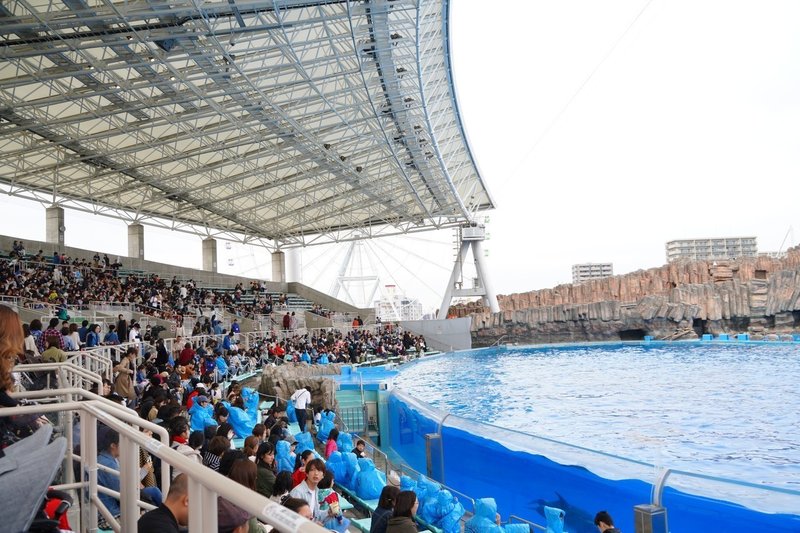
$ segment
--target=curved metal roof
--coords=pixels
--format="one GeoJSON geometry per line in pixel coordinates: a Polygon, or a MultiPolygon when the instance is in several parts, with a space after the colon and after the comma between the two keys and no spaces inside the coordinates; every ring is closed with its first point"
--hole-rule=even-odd
{"type": "Polygon", "coordinates": [[[268,246],[290,246],[423,230],[463,223],[476,211],[494,207],[491,198],[479,175],[460,123],[450,69],[447,28],[447,1],[390,0],[343,2],[285,0],[192,2],[188,1],[10,0],[0,7],[0,191],[137,222],[268,246]]]}

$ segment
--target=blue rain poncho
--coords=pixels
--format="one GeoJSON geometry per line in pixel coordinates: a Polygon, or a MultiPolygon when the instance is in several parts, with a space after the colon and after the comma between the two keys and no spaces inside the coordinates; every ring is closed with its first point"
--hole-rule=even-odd
{"type": "Polygon", "coordinates": [[[557,508],[545,506],[544,511],[547,526],[546,533],[564,533],[564,522],[565,512],[562,510],[557,508]]]}
{"type": "Polygon", "coordinates": [[[326,463],[326,469],[330,471],[334,478],[335,482],[343,486],[346,486],[344,482],[347,478],[347,465],[344,460],[342,453],[338,451],[336,451],[331,454],[326,463]]]}
{"type": "Polygon", "coordinates": [[[297,443],[295,450],[295,455],[302,454],[306,450],[311,450],[317,456],[316,452],[314,448],[313,439],[309,431],[297,433],[294,437],[297,443]]]}
{"type": "Polygon", "coordinates": [[[434,525],[442,529],[446,533],[461,533],[460,520],[465,515],[465,510],[462,504],[447,490],[442,490],[438,493],[436,503],[432,511],[436,516],[433,522],[434,525]]]}
{"type": "MultiPolygon", "coordinates": [[[[335,418],[335,413],[332,411],[322,412],[319,428],[317,432],[317,437],[320,442],[326,442],[328,438],[329,433],[335,426],[334,422],[335,418]]],[[[352,448],[345,449],[339,448],[342,451],[350,451],[352,448]]]]}
{"type": "Polygon", "coordinates": [[[502,533],[503,528],[496,523],[497,506],[496,501],[492,498],[480,498],[475,501],[475,512],[471,518],[465,523],[464,533],[502,533]]]}
{"type": "Polygon", "coordinates": [[[357,475],[355,490],[358,497],[364,500],[373,500],[379,498],[383,488],[386,484],[386,478],[384,473],[377,470],[372,460],[368,458],[359,458],[358,463],[360,471],[357,475]]]}
{"type": "Polygon", "coordinates": [[[345,478],[338,482],[351,491],[355,491],[357,478],[360,471],[360,466],[358,462],[358,459],[354,453],[350,452],[342,452],[343,460],[346,466],[345,478]]]}
{"type": "Polygon", "coordinates": [[[276,443],[276,454],[275,458],[277,466],[278,473],[285,471],[294,472],[295,458],[294,454],[291,453],[289,441],[281,440],[276,443]]]}
{"type": "Polygon", "coordinates": [[[349,433],[341,432],[337,440],[337,449],[345,451],[350,451],[354,448],[353,439],[349,433]]]}
{"type": "Polygon", "coordinates": [[[204,431],[206,427],[214,426],[218,425],[217,421],[213,419],[213,408],[209,402],[205,407],[201,406],[199,402],[195,401],[189,410],[191,431],[204,431]]]}
{"type": "Polygon", "coordinates": [[[228,408],[229,414],[228,422],[232,425],[237,438],[245,438],[251,435],[253,428],[260,420],[260,415],[258,407],[258,403],[259,399],[258,394],[253,388],[245,387],[241,393],[245,408],[243,409],[231,406],[229,402],[222,402],[228,408]]]}
{"type": "Polygon", "coordinates": [[[417,483],[411,478],[404,474],[400,476],[400,491],[415,491],[417,483]]]}
{"type": "Polygon", "coordinates": [[[292,401],[288,401],[285,412],[288,419],[290,423],[297,423],[297,418],[294,405],[292,401]]]}

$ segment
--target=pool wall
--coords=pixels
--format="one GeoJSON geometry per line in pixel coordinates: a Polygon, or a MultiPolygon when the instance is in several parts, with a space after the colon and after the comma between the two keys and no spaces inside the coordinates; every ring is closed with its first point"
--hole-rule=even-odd
{"type": "MultiPolygon", "coordinates": [[[[544,505],[558,507],[566,511],[566,531],[573,533],[594,533],[593,516],[603,508],[611,513],[621,530],[634,532],[633,506],[651,502],[652,483],[642,480],[654,480],[657,474],[655,466],[465,419],[433,408],[394,389],[389,396],[388,409],[391,448],[413,468],[473,498],[492,497],[498,502],[498,510],[506,521],[511,513],[539,524],[545,523],[541,509],[544,505]],[[426,454],[426,442],[430,440],[431,457],[426,454]],[[592,465],[590,469],[575,464],[592,465]]],[[[793,514],[770,514],[706,496],[697,496],[667,486],[663,495],[663,504],[667,509],[670,532],[702,531],[749,531],[800,532],[800,516],[793,514]]]]}

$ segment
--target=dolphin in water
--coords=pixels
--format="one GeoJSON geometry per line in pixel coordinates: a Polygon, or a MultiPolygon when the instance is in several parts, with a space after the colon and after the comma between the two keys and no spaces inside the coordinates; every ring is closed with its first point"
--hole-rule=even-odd
{"type": "Polygon", "coordinates": [[[562,509],[565,513],[565,531],[569,533],[596,533],[597,530],[594,524],[594,515],[579,507],[574,506],[567,501],[560,493],[555,492],[557,499],[549,501],[542,499],[537,499],[530,504],[530,507],[543,517],[545,517],[544,506],[562,509]]]}

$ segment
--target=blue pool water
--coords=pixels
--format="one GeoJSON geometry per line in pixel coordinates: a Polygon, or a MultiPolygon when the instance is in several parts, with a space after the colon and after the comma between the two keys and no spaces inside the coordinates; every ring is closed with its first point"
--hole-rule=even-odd
{"type": "Polygon", "coordinates": [[[527,348],[447,354],[434,360],[423,360],[403,370],[394,382],[410,395],[456,415],[660,465],[796,489],[800,488],[800,345],[716,344],[687,345],[591,346],[571,348],[527,348]]]}
{"type": "Polygon", "coordinates": [[[404,367],[395,381],[401,392],[391,399],[392,446],[420,470],[425,470],[425,433],[436,433],[443,418],[441,453],[433,459],[434,471],[446,472],[444,482],[475,497],[493,495],[499,499],[501,512],[515,512],[538,522],[542,504],[568,506],[568,531],[591,530],[589,514],[606,507],[623,517],[624,530],[632,530],[632,505],[649,502],[650,485],[656,474],[652,465],[776,487],[772,492],[673,474],[664,497],[672,531],[715,530],[722,515],[739,529],[746,524],[759,530],[800,531],[800,491],[800,404],[796,388],[800,380],[800,347],[792,344],[681,343],[679,344],[599,345],[480,350],[444,355],[404,367]],[[506,489],[510,468],[525,491],[524,496],[506,489]],[[601,451],[607,455],[586,453],[561,442],[601,451]]]}

